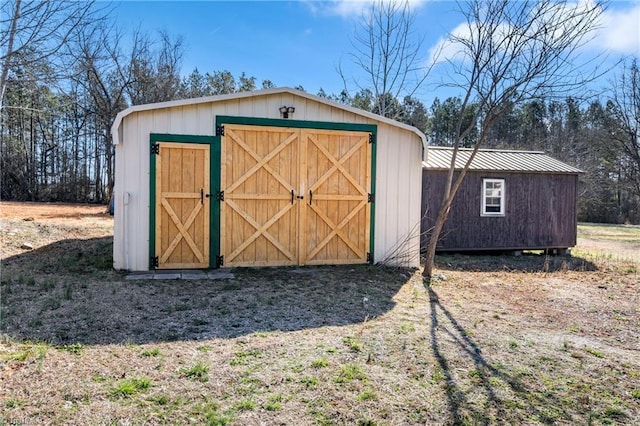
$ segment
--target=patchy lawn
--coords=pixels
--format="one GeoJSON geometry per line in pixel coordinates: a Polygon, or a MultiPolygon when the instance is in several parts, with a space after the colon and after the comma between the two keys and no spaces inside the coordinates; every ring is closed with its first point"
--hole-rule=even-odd
{"type": "MultiPolygon", "coordinates": [[[[376,266],[240,269],[232,270],[236,278],[216,281],[126,281],[124,274],[111,270],[111,218],[103,214],[104,207],[94,207],[73,217],[51,205],[40,215],[18,208],[16,215],[1,214],[2,262],[0,334],[0,423],[110,424],[472,424],[640,424],[640,279],[635,256],[617,256],[601,246],[597,252],[579,244],[572,257],[520,256],[441,256],[436,260],[441,278],[425,288],[418,271],[376,266]],[[34,250],[20,249],[25,242],[32,243],[34,250]]],[[[590,240],[601,241],[605,238],[591,234],[590,240]]],[[[634,236],[622,242],[636,245],[634,236]]]]}

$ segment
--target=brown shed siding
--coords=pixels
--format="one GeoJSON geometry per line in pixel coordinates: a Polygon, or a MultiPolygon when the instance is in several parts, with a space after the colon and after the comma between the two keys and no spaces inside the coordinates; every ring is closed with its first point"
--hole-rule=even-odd
{"type": "MultiPolygon", "coordinates": [[[[469,171],[454,201],[440,238],[437,248],[442,251],[544,249],[573,247],[576,243],[577,217],[576,210],[577,174],[566,174],[469,171]],[[500,217],[481,217],[481,186],[484,178],[497,178],[505,180],[505,215],[500,217]]],[[[422,217],[421,226],[421,247],[425,250],[428,238],[428,230],[432,228],[441,202],[447,171],[423,169],[422,217]]]]}

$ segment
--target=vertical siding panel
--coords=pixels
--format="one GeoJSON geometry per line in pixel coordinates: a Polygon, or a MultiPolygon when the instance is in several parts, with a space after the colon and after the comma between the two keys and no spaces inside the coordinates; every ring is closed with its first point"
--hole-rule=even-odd
{"type": "Polygon", "coordinates": [[[128,240],[130,257],[129,268],[133,270],[144,270],[148,269],[149,247],[149,189],[150,167],[148,150],[150,133],[162,133],[208,135],[214,134],[215,116],[222,115],[267,118],[280,118],[279,107],[283,105],[296,107],[293,120],[372,124],[378,125],[377,163],[376,168],[376,192],[374,233],[375,245],[374,249],[375,261],[379,261],[399,244],[404,243],[401,251],[411,253],[410,263],[417,266],[419,242],[412,239],[410,233],[420,219],[421,211],[420,190],[422,182],[420,140],[414,133],[335,107],[287,93],[276,93],[272,95],[232,99],[215,103],[204,103],[130,113],[123,121],[123,144],[117,147],[116,182],[116,193],[119,197],[116,206],[117,222],[114,231],[114,265],[125,267],[124,240],[128,240]],[[124,223],[118,214],[124,214],[122,200],[124,192],[131,193],[128,218],[124,223]]]}

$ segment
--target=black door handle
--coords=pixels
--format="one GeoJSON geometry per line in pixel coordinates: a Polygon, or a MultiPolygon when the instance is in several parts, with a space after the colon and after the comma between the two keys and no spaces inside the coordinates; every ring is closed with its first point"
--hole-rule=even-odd
{"type": "Polygon", "coordinates": [[[309,205],[312,205],[312,190],[309,190],[309,205]]]}
{"type": "Polygon", "coordinates": [[[291,193],[291,204],[295,203],[294,202],[294,191],[292,188],[291,193]]]}

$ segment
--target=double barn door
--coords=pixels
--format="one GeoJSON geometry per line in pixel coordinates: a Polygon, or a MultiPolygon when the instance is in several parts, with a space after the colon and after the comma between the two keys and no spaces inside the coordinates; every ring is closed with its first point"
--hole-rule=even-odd
{"type": "Polygon", "coordinates": [[[307,129],[225,124],[221,144],[221,184],[220,225],[220,250],[225,266],[289,265],[318,264],[366,263],[370,237],[370,219],[371,157],[370,134],[365,132],[307,129]]]}

